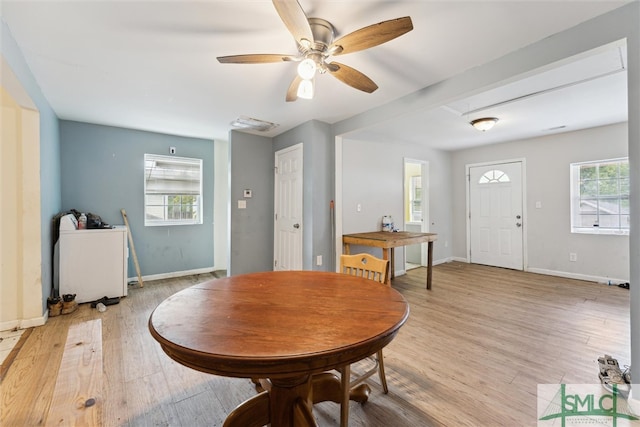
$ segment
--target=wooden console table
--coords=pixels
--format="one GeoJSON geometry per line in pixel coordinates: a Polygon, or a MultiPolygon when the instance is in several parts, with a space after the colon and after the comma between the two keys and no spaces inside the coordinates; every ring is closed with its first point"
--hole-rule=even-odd
{"type": "Polygon", "coordinates": [[[343,235],[343,244],[345,253],[350,254],[350,244],[382,248],[383,259],[390,260],[390,274],[387,275],[387,284],[393,278],[395,269],[394,248],[404,246],[424,243],[428,243],[427,266],[427,274],[426,289],[431,290],[432,274],[432,269],[433,243],[437,238],[437,234],[433,233],[399,232],[390,232],[380,231],[376,232],[370,232],[349,234],[343,235]],[[391,253],[389,257],[389,249],[391,253]]]}

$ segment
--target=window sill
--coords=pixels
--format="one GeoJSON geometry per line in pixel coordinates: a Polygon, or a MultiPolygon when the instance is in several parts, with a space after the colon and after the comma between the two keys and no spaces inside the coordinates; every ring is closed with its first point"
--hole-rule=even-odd
{"type": "Polygon", "coordinates": [[[572,229],[570,233],[579,234],[583,234],[604,235],[610,235],[629,236],[629,230],[600,229],[595,228],[593,229],[572,229]]]}
{"type": "Polygon", "coordinates": [[[203,223],[200,221],[159,221],[157,222],[147,222],[146,221],[145,226],[149,226],[153,227],[158,226],[173,226],[194,225],[199,225],[203,223]]]}

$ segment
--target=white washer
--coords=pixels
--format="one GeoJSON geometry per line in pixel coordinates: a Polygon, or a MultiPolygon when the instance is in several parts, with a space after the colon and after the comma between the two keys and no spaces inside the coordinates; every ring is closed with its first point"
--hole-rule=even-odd
{"type": "Polygon", "coordinates": [[[54,281],[58,281],[59,295],[70,294],[76,294],[75,300],[79,303],[95,301],[106,296],[110,298],[127,296],[128,244],[126,226],[115,226],[109,229],[77,229],[77,222],[72,214],[61,217],[59,232],[59,237],[55,250],[58,260],[54,265],[57,265],[57,274],[54,273],[54,281]]]}

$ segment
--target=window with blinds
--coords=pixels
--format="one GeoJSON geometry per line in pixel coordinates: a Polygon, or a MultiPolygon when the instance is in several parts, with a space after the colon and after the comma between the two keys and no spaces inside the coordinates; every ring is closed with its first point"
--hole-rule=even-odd
{"type": "Polygon", "coordinates": [[[198,159],[149,154],[145,154],[144,190],[145,194],[145,226],[202,224],[202,160],[198,159]]]}

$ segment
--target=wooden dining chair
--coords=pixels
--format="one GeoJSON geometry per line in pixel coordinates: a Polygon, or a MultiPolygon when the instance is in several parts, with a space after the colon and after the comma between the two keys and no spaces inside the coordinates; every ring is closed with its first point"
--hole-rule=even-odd
{"type": "MultiPolygon", "coordinates": [[[[390,261],[381,259],[367,253],[361,253],[350,255],[342,254],[340,260],[340,273],[347,274],[366,278],[379,282],[382,286],[387,286],[386,281],[390,261]]],[[[351,369],[350,365],[345,366],[338,369],[341,375],[341,391],[342,395],[341,410],[341,427],[345,427],[348,425],[349,403],[349,398],[350,390],[377,372],[378,372],[380,380],[384,393],[388,393],[388,389],[385,375],[382,348],[376,354],[367,358],[375,364],[363,374],[351,380],[351,369]]]]}

